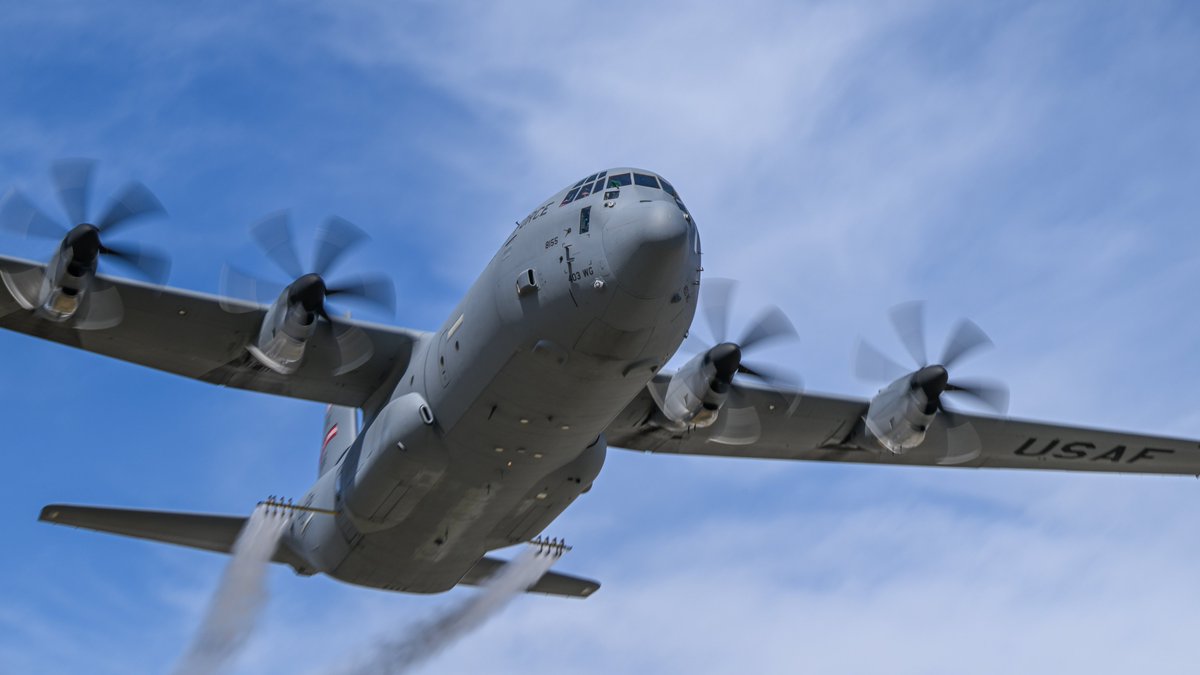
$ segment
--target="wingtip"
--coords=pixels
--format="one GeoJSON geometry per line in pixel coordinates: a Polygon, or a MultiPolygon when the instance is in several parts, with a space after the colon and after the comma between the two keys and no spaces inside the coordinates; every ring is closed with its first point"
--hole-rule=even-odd
{"type": "Polygon", "coordinates": [[[38,518],[39,522],[49,522],[53,523],[58,522],[61,514],[62,505],[56,504],[51,504],[42,508],[38,518]]]}

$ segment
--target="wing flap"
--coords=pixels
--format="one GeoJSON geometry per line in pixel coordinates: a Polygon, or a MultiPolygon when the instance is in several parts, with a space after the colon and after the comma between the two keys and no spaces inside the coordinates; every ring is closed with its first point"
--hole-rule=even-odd
{"type": "MultiPolygon", "coordinates": [[[[564,597],[587,598],[600,588],[600,582],[551,571],[543,575],[527,592],[564,597]]],[[[476,586],[480,585],[504,565],[506,561],[490,557],[484,557],[474,566],[460,582],[465,585],[476,586]]]]}

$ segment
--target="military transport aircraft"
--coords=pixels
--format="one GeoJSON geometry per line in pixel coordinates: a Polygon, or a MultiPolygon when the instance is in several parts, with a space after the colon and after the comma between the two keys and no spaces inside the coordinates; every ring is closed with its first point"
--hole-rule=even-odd
{"type": "MultiPolygon", "coordinates": [[[[390,286],[383,278],[357,277],[338,284],[327,273],[364,234],[348,223],[332,218],[320,233],[312,266],[301,265],[285,214],[273,215],[251,230],[259,246],[292,280],[279,290],[231,267],[223,275],[221,297],[165,287],[166,259],[149,250],[109,241],[132,222],[162,210],[152,194],[138,183],[122,191],[100,217],[89,219],[86,206],[93,164],[71,160],[56,165],[53,176],[71,225],[63,228],[19,193],[9,193],[0,212],[4,229],[60,241],[47,264],[0,257],[0,327],[211,383],[328,403],[318,477],[305,496],[287,506],[296,512],[273,559],[305,575],[323,573],[348,583],[397,591],[432,593],[482,581],[503,562],[486,553],[535,538],[598,477],[609,446],[649,452],[802,460],[1200,475],[1198,442],[1005,419],[1007,392],[996,384],[952,378],[954,364],[990,342],[974,323],[961,322],[934,363],[927,357],[920,305],[901,305],[891,318],[916,365],[905,369],[870,346],[860,346],[859,375],[891,382],[867,401],[806,393],[784,372],[743,360],[743,352],[796,333],[779,309],[768,310],[736,339],[727,337],[730,283],[701,279],[701,245],[697,223],[670,182],[653,172],[623,166],[587,176],[538,204],[515,228],[440,329],[426,332],[349,320],[325,309],[340,296],[390,305],[390,286]],[[673,374],[660,371],[682,345],[699,306],[713,342],[673,374]],[[965,414],[945,404],[956,396],[984,405],[1001,416],[965,414]],[[118,279],[97,272],[111,262],[134,269],[152,283],[118,279]]],[[[246,518],[50,504],[40,514],[44,521],[228,553],[246,518]]],[[[550,572],[531,591],[583,598],[600,587],[597,582],[550,572]]]]}

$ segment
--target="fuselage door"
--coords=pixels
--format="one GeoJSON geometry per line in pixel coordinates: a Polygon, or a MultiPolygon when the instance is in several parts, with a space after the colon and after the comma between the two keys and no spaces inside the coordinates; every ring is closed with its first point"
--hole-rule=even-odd
{"type": "Polygon", "coordinates": [[[562,261],[564,274],[568,277],[572,297],[577,306],[581,304],[592,294],[587,292],[594,284],[597,272],[595,268],[593,252],[600,243],[600,239],[592,237],[594,216],[594,206],[587,206],[580,209],[577,221],[573,221],[573,226],[566,228],[562,246],[562,261]]]}

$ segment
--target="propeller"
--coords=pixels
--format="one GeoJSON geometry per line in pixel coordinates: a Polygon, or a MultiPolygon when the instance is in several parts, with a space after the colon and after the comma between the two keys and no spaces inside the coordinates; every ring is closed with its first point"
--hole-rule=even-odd
{"type": "Polygon", "coordinates": [[[729,397],[719,416],[711,440],[736,445],[752,443],[758,439],[761,429],[757,412],[737,382],[738,375],[758,380],[779,394],[788,405],[788,414],[792,413],[799,402],[800,379],[787,372],[761,363],[745,361],[744,355],[773,342],[799,339],[792,323],[780,308],[772,306],[765,309],[743,329],[736,340],[729,339],[730,314],[737,285],[732,279],[705,279],[700,296],[701,307],[712,341],[706,348],[705,357],[715,367],[717,383],[729,387],[729,397]]]}
{"type": "Polygon", "coordinates": [[[865,341],[859,340],[855,360],[855,373],[860,379],[877,382],[891,382],[909,375],[912,388],[922,390],[929,402],[925,414],[942,413],[945,417],[947,456],[938,462],[944,464],[963,463],[975,459],[981,451],[979,437],[970,423],[953,408],[946,405],[945,395],[970,402],[1001,415],[1008,411],[1009,389],[998,381],[983,379],[950,378],[950,370],[964,358],[994,344],[979,326],[968,319],[961,319],[950,333],[936,363],[930,364],[927,356],[924,308],[924,303],[916,301],[894,306],[889,314],[890,321],[902,344],[916,366],[915,372],[906,368],[865,341]]]}
{"type": "Polygon", "coordinates": [[[51,173],[57,194],[68,219],[68,225],[63,225],[45,214],[22,191],[10,190],[0,206],[0,228],[21,236],[57,240],[61,241],[60,250],[71,250],[75,261],[86,266],[102,255],[156,284],[164,284],[171,268],[169,260],[162,252],[131,244],[115,244],[108,241],[108,237],[147,216],[166,213],[161,203],[146,186],[138,182],[128,184],[113,196],[108,206],[94,219],[88,219],[90,193],[97,162],[87,159],[66,159],[53,163],[51,173]]]}
{"type": "MultiPolygon", "coordinates": [[[[365,363],[374,352],[369,339],[361,329],[343,324],[332,317],[327,306],[328,300],[357,302],[395,313],[395,291],[392,281],[383,275],[360,275],[347,278],[338,283],[329,283],[328,275],[350,249],[369,240],[368,235],[347,220],[334,216],[327,219],[318,232],[311,265],[307,272],[300,261],[291,227],[289,211],[281,211],[271,214],[251,227],[251,235],[258,246],[275,265],[293,280],[286,285],[264,280],[229,265],[224,266],[221,281],[221,295],[244,299],[261,304],[273,302],[281,290],[286,293],[289,305],[296,306],[324,321],[319,326],[332,331],[341,355],[340,364],[334,374],[344,374],[365,363]]],[[[230,312],[253,311],[256,307],[223,301],[222,306],[230,312]]]]}

